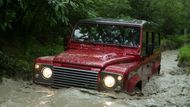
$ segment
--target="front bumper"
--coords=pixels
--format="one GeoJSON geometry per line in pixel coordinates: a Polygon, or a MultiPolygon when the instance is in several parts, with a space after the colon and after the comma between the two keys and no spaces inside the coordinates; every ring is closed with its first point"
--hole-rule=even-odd
{"type": "Polygon", "coordinates": [[[118,74],[107,72],[101,72],[85,70],[69,68],[55,66],[53,67],[50,65],[46,65],[40,64],[40,65],[39,69],[35,69],[34,71],[33,78],[34,83],[40,84],[42,85],[46,85],[50,86],[54,88],[69,87],[77,87],[81,88],[92,89],[100,91],[119,91],[123,89],[123,76],[118,74]],[[104,84],[103,78],[108,75],[112,76],[115,78],[116,82],[114,86],[110,88],[107,88],[104,84]],[[47,79],[43,78],[43,76],[41,72],[41,69],[44,67],[48,67],[52,69],[53,70],[53,74],[51,78],[49,79],[47,79]],[[122,80],[119,80],[118,82],[117,78],[118,76],[122,76],[122,80]]]}

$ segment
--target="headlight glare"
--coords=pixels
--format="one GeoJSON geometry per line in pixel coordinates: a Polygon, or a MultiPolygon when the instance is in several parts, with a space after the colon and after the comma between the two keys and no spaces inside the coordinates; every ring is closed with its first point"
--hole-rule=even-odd
{"type": "Polygon", "coordinates": [[[115,85],[116,81],[114,77],[109,75],[105,76],[103,80],[104,84],[107,88],[111,88],[115,85]]]}
{"type": "Polygon", "coordinates": [[[123,80],[122,79],[122,76],[118,76],[117,79],[119,81],[123,80]]]}
{"type": "Polygon", "coordinates": [[[44,78],[48,79],[51,78],[52,74],[52,70],[48,67],[44,67],[42,70],[42,74],[44,78]]]}
{"type": "Polygon", "coordinates": [[[39,64],[35,64],[35,69],[39,69],[40,67],[40,65],[39,64]]]}

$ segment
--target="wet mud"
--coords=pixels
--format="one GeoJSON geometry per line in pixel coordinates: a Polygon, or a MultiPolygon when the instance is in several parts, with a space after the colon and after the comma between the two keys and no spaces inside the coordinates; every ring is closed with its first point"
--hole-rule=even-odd
{"type": "Polygon", "coordinates": [[[0,107],[190,107],[190,76],[187,75],[182,68],[177,67],[177,57],[178,51],[166,51],[162,53],[161,74],[150,79],[150,80],[146,85],[143,90],[143,96],[130,96],[124,93],[114,93],[116,92],[108,93],[103,93],[92,90],[81,89],[77,88],[64,88],[59,90],[41,86],[40,85],[36,85],[31,82],[18,81],[14,81],[10,79],[6,79],[4,78],[2,83],[0,86],[0,107]]]}

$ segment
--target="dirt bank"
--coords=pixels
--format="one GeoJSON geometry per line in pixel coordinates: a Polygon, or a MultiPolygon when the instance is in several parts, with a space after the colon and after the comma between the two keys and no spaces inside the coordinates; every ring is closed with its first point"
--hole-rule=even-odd
{"type": "Polygon", "coordinates": [[[177,67],[177,60],[176,62],[178,51],[167,51],[162,53],[162,65],[161,72],[160,76],[156,76],[152,78],[143,90],[144,96],[140,97],[136,96],[130,96],[126,94],[122,93],[100,93],[96,91],[81,89],[73,88],[57,90],[36,85],[31,82],[15,81],[8,79],[3,79],[3,83],[0,86],[0,106],[3,107],[164,107],[162,106],[171,107],[190,107],[190,77],[186,75],[184,71],[181,68],[177,67]]]}

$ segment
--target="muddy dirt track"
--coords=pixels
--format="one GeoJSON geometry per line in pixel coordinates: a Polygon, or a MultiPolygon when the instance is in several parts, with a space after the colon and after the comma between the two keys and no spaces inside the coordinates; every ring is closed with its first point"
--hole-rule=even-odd
{"type": "Polygon", "coordinates": [[[96,91],[90,90],[81,89],[73,88],[68,88],[57,90],[36,85],[31,82],[15,81],[8,79],[3,79],[3,83],[0,86],[0,107],[190,107],[190,76],[187,76],[183,70],[177,67],[177,60],[176,62],[178,51],[167,51],[162,53],[162,63],[161,74],[152,78],[147,84],[143,90],[144,96],[140,97],[136,96],[130,96],[124,93],[100,93],[96,91]]]}

